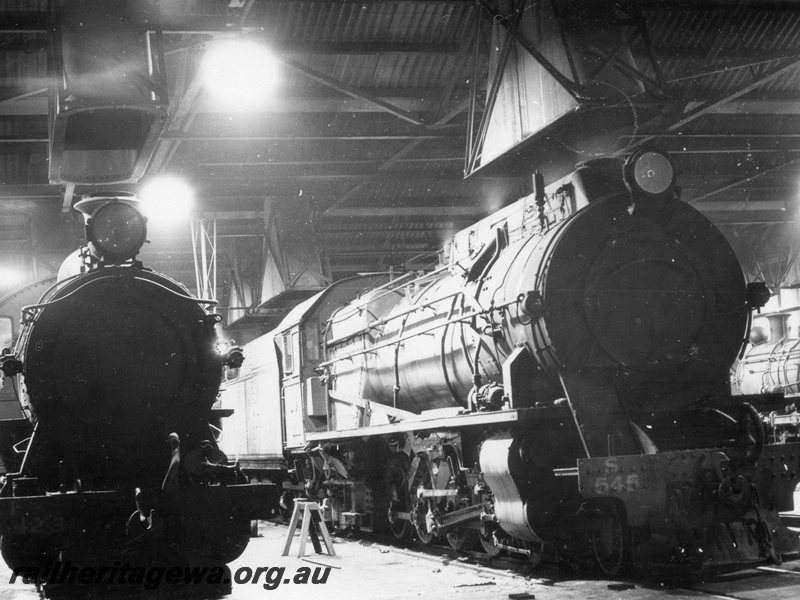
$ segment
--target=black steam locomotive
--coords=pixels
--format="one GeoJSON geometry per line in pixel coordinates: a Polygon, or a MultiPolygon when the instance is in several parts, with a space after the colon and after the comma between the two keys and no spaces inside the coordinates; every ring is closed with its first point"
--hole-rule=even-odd
{"type": "Polygon", "coordinates": [[[86,218],[88,244],[65,262],[56,283],[37,304],[24,308],[20,333],[14,350],[5,350],[1,366],[6,379],[12,378],[23,409],[33,425],[19,472],[6,474],[0,494],[0,551],[11,568],[43,569],[59,561],[82,565],[157,564],[164,567],[193,564],[224,565],[243,552],[250,534],[250,519],[271,517],[278,499],[275,486],[241,484],[241,474],[218,448],[210,423],[224,365],[237,364],[238,352],[218,353],[215,326],[220,317],[205,310],[208,302],[196,299],[181,285],[134,260],[146,237],[146,222],[134,197],[122,195],[86,197],[76,205],[86,218]]]}
{"type": "Polygon", "coordinates": [[[225,424],[222,445],[250,468],[289,469],[285,490],[322,500],[336,524],[370,530],[389,529],[398,537],[416,535],[424,544],[444,539],[457,549],[479,541],[490,555],[507,549],[539,560],[546,553],[594,562],[609,575],[633,562],[703,568],[772,560],[799,550],[798,538],[781,523],[778,512],[790,509],[800,470],[800,444],[771,444],[762,414],[781,400],[773,395],[731,396],[729,370],[747,336],[750,313],[770,296],[764,285],[747,284],[733,251],[719,231],[699,211],[680,201],[670,158],[655,149],[643,149],[624,162],[607,159],[585,163],[571,176],[547,188],[538,180],[535,193],[456,236],[438,270],[391,279],[374,275],[339,282],[293,309],[276,330],[244,347],[248,360],[223,383],[222,404],[236,412],[225,424]]]}

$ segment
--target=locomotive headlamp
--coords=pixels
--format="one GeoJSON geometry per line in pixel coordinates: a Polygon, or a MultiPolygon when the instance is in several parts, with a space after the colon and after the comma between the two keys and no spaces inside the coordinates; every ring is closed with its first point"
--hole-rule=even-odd
{"type": "Polygon", "coordinates": [[[656,197],[665,195],[673,190],[675,183],[675,171],[669,156],[663,151],[651,148],[642,148],[630,156],[624,166],[624,181],[632,193],[648,197],[656,197]]]}
{"type": "Polygon", "coordinates": [[[120,263],[135,257],[145,242],[147,233],[146,220],[138,208],[139,200],[133,196],[124,196],[86,197],[75,205],[75,208],[82,212],[86,219],[87,240],[94,253],[105,262],[120,263]]]}
{"type": "Polygon", "coordinates": [[[106,204],[98,209],[92,218],[90,224],[91,240],[100,252],[102,256],[112,262],[123,261],[134,257],[138,252],[144,243],[146,235],[146,227],[144,219],[138,211],[126,203],[117,201],[106,204]]]}

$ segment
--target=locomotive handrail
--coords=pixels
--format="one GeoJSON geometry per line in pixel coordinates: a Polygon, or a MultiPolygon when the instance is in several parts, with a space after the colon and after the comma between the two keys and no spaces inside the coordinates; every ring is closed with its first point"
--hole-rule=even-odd
{"type": "Polygon", "coordinates": [[[407,316],[417,311],[422,310],[442,301],[465,294],[461,289],[448,295],[442,296],[423,304],[417,305],[389,317],[383,317],[375,320],[369,323],[364,327],[354,332],[326,341],[325,345],[329,347],[347,340],[369,331],[396,319],[407,316]]]}
{"type": "MultiPolygon", "coordinates": [[[[326,348],[370,331],[389,322],[409,315],[415,312],[429,308],[433,305],[452,298],[463,297],[480,306],[480,302],[476,298],[469,296],[461,290],[436,298],[423,304],[417,305],[393,315],[375,320],[369,323],[364,327],[356,331],[325,342],[326,348]]],[[[491,307],[488,309],[482,309],[478,314],[485,314],[492,311],[491,307]]],[[[517,302],[516,300],[500,306],[504,307],[517,302]]]]}
{"type": "MultiPolygon", "coordinates": [[[[461,399],[458,392],[454,386],[450,376],[450,373],[447,367],[446,350],[446,340],[447,332],[444,332],[441,337],[440,354],[440,366],[447,387],[453,397],[457,399],[461,404],[461,399]]],[[[447,317],[448,320],[452,319],[458,303],[457,299],[453,297],[447,317]]],[[[399,366],[398,362],[400,345],[398,343],[395,353],[395,368],[398,372],[396,377],[398,389],[399,387],[399,366]]],[[[468,350],[463,330],[461,328],[459,338],[463,350],[468,357],[468,350]]],[[[469,365],[473,373],[475,372],[475,366],[469,365]]],[[[461,302],[461,308],[463,311],[463,296],[461,302]]],[[[397,393],[399,396],[399,389],[397,393]]]]}
{"type": "MultiPolygon", "coordinates": [[[[395,285],[402,283],[406,279],[414,277],[414,271],[410,271],[396,278],[369,290],[369,292],[375,292],[380,291],[384,289],[390,288],[395,285]]],[[[356,299],[359,299],[363,296],[360,294],[356,299]]]]}
{"type": "Polygon", "coordinates": [[[437,329],[448,326],[454,323],[467,321],[477,316],[488,314],[496,310],[500,310],[518,302],[518,298],[497,305],[493,305],[489,308],[464,314],[457,318],[451,319],[405,336],[379,344],[370,347],[370,348],[351,353],[341,357],[319,363],[318,367],[324,367],[329,366],[341,360],[368,353],[390,346],[394,344],[398,344],[411,338],[426,334],[437,329]]]}
{"type": "MultiPolygon", "coordinates": [[[[23,306],[21,310],[24,322],[26,318],[31,318],[29,315],[33,312],[58,303],[70,297],[87,286],[97,281],[109,279],[117,279],[130,276],[116,274],[97,277],[85,282],[60,298],[41,303],[23,306]]],[[[161,288],[170,293],[180,298],[200,304],[214,305],[218,304],[218,300],[197,298],[177,292],[153,280],[143,277],[134,276],[133,279],[145,282],[161,288]]]]}
{"type": "Polygon", "coordinates": [[[39,303],[42,303],[43,299],[49,295],[49,294],[54,293],[54,290],[59,287],[66,283],[83,275],[82,273],[78,273],[67,277],[61,280],[56,281],[51,285],[40,295],[39,299],[39,303]]]}
{"type": "MultiPolygon", "coordinates": [[[[397,408],[398,401],[401,388],[400,381],[400,374],[399,355],[400,345],[397,344],[394,351],[393,366],[395,382],[393,390],[393,407],[397,408]]],[[[406,324],[410,315],[408,315],[401,321],[399,332],[401,336],[404,330],[405,331],[406,324]]]]}
{"type": "Polygon", "coordinates": [[[32,314],[36,311],[55,304],[67,299],[90,283],[88,281],[65,295],[57,299],[30,305],[23,306],[21,310],[23,317],[23,322],[27,322],[27,319],[32,318],[32,314]]]}
{"type": "MultiPolygon", "coordinates": [[[[370,290],[370,292],[377,292],[386,289],[385,293],[369,298],[369,302],[374,302],[383,298],[388,295],[399,291],[401,280],[412,277],[414,273],[410,272],[391,281],[370,290]],[[396,285],[398,287],[389,287],[396,285]]],[[[353,313],[362,309],[358,302],[353,302],[331,317],[329,322],[333,322],[333,318],[345,320],[353,313]]],[[[414,282],[424,280],[436,275],[440,275],[444,271],[448,270],[450,266],[443,266],[416,278],[414,282]]],[[[364,297],[360,295],[356,300],[360,300],[364,297]]],[[[407,283],[402,283],[402,285],[407,285],[407,283]]]]}
{"type": "Polygon", "coordinates": [[[194,302],[198,304],[203,304],[214,305],[218,304],[218,301],[214,299],[210,299],[198,298],[177,292],[155,281],[141,277],[134,277],[134,279],[145,281],[162,288],[167,291],[180,298],[194,302]]]}
{"type": "MultiPolygon", "coordinates": [[[[336,315],[337,317],[341,315],[345,317],[345,320],[351,313],[360,311],[360,306],[358,301],[362,299],[366,293],[374,293],[382,290],[387,289],[385,293],[375,297],[371,297],[369,301],[374,301],[382,298],[397,290],[391,286],[401,284],[403,280],[413,277],[413,273],[411,271],[400,276],[396,279],[365,291],[357,296],[353,302],[345,307],[336,315]]],[[[328,321],[332,321],[333,317],[328,321]]]]}
{"type": "MultiPolygon", "coordinates": [[[[413,276],[413,272],[409,272],[392,281],[388,282],[369,291],[374,292],[380,291],[386,289],[386,293],[370,298],[371,302],[377,301],[393,292],[398,292],[398,287],[391,287],[399,284],[402,280],[413,276]]],[[[466,274],[467,270],[457,261],[453,262],[453,263],[441,266],[414,279],[415,282],[423,281],[434,276],[438,276],[456,266],[461,268],[466,274]]],[[[360,309],[356,301],[348,306],[351,310],[347,312],[343,310],[335,315],[336,319],[341,316],[346,317],[360,309]]],[[[358,299],[363,298],[360,295],[358,299]]]]}
{"type": "Polygon", "coordinates": [[[27,448],[27,444],[30,442],[31,436],[29,436],[24,439],[12,445],[12,449],[16,454],[20,454],[24,453],[27,448]],[[21,447],[25,444],[25,448],[21,447]]]}

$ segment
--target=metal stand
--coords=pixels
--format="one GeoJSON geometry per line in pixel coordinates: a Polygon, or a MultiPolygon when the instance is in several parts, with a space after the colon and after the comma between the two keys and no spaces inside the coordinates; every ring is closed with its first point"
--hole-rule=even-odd
{"type": "Polygon", "coordinates": [[[307,538],[310,537],[316,554],[322,554],[319,536],[321,535],[325,543],[327,551],[330,556],[335,556],[333,544],[322,517],[322,513],[318,503],[301,499],[296,499],[286,541],[282,555],[287,557],[300,517],[300,511],[303,513],[298,557],[304,557],[307,538]]]}

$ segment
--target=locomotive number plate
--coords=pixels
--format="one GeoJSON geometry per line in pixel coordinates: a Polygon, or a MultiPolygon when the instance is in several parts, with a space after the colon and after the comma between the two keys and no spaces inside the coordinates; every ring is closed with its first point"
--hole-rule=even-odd
{"type": "Polygon", "coordinates": [[[651,473],[638,457],[609,457],[600,459],[591,459],[581,462],[579,469],[579,478],[581,491],[590,496],[603,496],[636,492],[645,488],[651,473]]]}
{"type": "Polygon", "coordinates": [[[611,493],[630,492],[636,491],[639,487],[639,478],[638,474],[618,475],[613,476],[600,476],[595,478],[593,484],[593,491],[599,495],[603,495],[611,493]]]}

